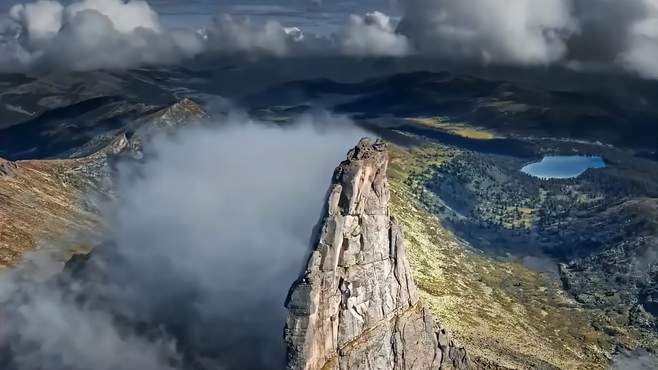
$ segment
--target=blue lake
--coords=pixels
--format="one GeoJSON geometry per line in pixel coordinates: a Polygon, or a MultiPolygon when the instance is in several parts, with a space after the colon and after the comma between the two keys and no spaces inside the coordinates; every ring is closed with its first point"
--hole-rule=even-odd
{"type": "Polygon", "coordinates": [[[596,156],[568,155],[570,156],[546,156],[539,162],[529,164],[523,167],[521,171],[531,176],[543,179],[565,179],[577,177],[590,168],[604,168],[606,165],[602,157],[596,156]]]}

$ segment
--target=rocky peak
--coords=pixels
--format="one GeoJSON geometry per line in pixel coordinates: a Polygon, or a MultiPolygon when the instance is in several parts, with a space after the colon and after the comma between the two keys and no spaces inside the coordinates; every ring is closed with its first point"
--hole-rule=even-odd
{"type": "Polygon", "coordinates": [[[390,196],[386,176],[388,161],[388,156],[385,143],[378,141],[371,146],[368,139],[363,138],[355,148],[349,151],[347,160],[340,164],[335,173],[334,180],[339,185],[332,188],[332,194],[340,192],[341,196],[336,204],[330,203],[334,200],[330,198],[329,211],[331,215],[341,211],[350,215],[366,214],[371,215],[383,215],[388,213],[388,203],[390,196]]]}
{"type": "Polygon", "coordinates": [[[473,367],[464,349],[456,346],[419,301],[405,252],[404,239],[401,228],[390,215],[388,206],[390,194],[387,176],[388,154],[385,142],[362,139],[335,171],[328,197],[326,211],[321,224],[319,239],[302,276],[292,287],[286,304],[289,314],[284,335],[288,348],[288,370],[307,370],[442,369],[446,368],[467,369],[473,367]]]}
{"type": "Polygon", "coordinates": [[[17,166],[15,162],[10,161],[0,158],[0,176],[9,176],[13,174],[13,173],[17,168],[17,166]]]}
{"type": "Polygon", "coordinates": [[[181,125],[187,124],[191,122],[198,121],[208,118],[207,112],[198,104],[187,98],[185,98],[157,112],[150,118],[154,125],[166,127],[175,127],[181,125]]]}
{"type": "Polygon", "coordinates": [[[110,145],[110,150],[114,155],[119,154],[126,154],[136,159],[141,159],[143,155],[143,148],[144,142],[154,135],[164,133],[171,133],[176,131],[180,127],[206,121],[210,116],[200,105],[189,99],[185,98],[169,106],[159,110],[143,118],[136,122],[134,130],[123,134],[116,138],[110,145]]]}

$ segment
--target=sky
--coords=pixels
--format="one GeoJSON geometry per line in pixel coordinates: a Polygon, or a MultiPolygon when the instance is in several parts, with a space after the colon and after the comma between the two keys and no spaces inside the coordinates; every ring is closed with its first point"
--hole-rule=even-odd
{"type": "MultiPolygon", "coordinates": [[[[399,15],[399,7],[396,0],[366,0],[356,1],[334,0],[327,1],[307,0],[272,0],[268,1],[258,0],[150,0],[149,4],[160,14],[163,25],[169,28],[198,28],[207,25],[213,16],[220,13],[226,13],[249,17],[255,21],[263,23],[274,18],[286,26],[293,26],[302,27],[311,32],[326,34],[336,31],[350,14],[364,14],[369,11],[378,10],[388,14],[394,14],[399,15]]],[[[10,7],[19,1],[13,0],[0,0],[0,11],[8,11],[10,7]]]]}
{"type": "Polygon", "coordinates": [[[234,0],[194,0],[190,1],[170,0],[155,0],[152,5],[163,15],[163,22],[168,26],[188,27],[192,25],[200,26],[207,24],[212,15],[219,13],[228,13],[240,16],[247,16],[259,22],[275,19],[289,27],[295,26],[319,34],[328,34],[336,31],[350,14],[364,14],[369,11],[378,10],[387,13],[399,13],[397,2],[388,0],[336,1],[327,1],[314,3],[309,0],[276,0],[268,1],[248,0],[244,1],[234,0]]]}

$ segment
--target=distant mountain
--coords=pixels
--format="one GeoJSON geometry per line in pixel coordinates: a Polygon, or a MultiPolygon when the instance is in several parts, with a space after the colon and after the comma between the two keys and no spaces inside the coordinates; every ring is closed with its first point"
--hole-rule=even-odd
{"type": "Polygon", "coordinates": [[[0,156],[11,160],[57,158],[71,158],[87,156],[101,149],[121,134],[141,130],[150,125],[176,125],[204,115],[203,108],[186,99],[166,108],[134,102],[115,96],[103,96],[47,111],[28,121],[0,130],[0,156]]]}
{"type": "Polygon", "coordinates": [[[466,122],[520,136],[549,136],[605,142],[618,145],[654,147],[658,139],[658,104],[650,103],[656,98],[651,95],[648,102],[642,99],[620,99],[598,92],[574,90],[543,90],[521,86],[510,82],[489,80],[471,76],[453,75],[449,73],[416,72],[371,79],[357,83],[341,83],[325,79],[287,82],[244,97],[240,102],[252,109],[268,107],[325,106],[337,111],[351,114],[358,118],[440,116],[459,122],[466,122]]]}
{"type": "Polygon", "coordinates": [[[11,160],[57,158],[88,155],[104,146],[126,126],[143,116],[179,100],[176,87],[172,87],[178,75],[172,71],[165,75],[152,70],[136,70],[120,72],[101,71],[80,73],[68,73],[34,76],[0,74],[0,156],[11,160]]]}
{"type": "MultiPolygon", "coordinates": [[[[295,284],[287,303],[290,311],[287,335],[291,369],[315,362],[327,368],[379,368],[368,363],[372,357],[391,368],[413,368],[413,364],[479,366],[485,358],[510,368],[603,368],[618,348],[658,348],[658,272],[656,254],[657,215],[655,146],[658,140],[658,92],[625,98],[594,90],[548,88],[449,73],[417,72],[370,78],[360,82],[340,82],[327,78],[279,82],[278,72],[262,80],[237,66],[235,71],[195,72],[182,69],[91,73],[37,77],[0,75],[0,158],[0,213],[0,266],[14,266],[42,240],[58,240],[67,231],[88,233],[99,228],[98,207],[87,196],[112,197],[112,162],[122,156],[140,160],[144,143],[150,136],[210,117],[201,105],[179,96],[203,96],[228,91],[254,114],[285,120],[320,106],[351,116],[393,144],[388,146],[390,190],[382,177],[384,164],[363,163],[381,155],[381,144],[359,146],[335,174],[318,246],[303,276],[295,284]],[[555,153],[600,154],[608,167],[587,172],[577,179],[548,181],[527,179],[518,169],[531,160],[555,153]],[[460,128],[471,127],[492,137],[475,137],[408,119],[438,118],[460,128]],[[460,347],[432,320],[429,310],[466,346],[460,347]],[[238,86],[247,75],[246,85],[274,81],[273,86],[252,94],[252,86],[238,86]],[[573,138],[639,148],[636,152],[604,145],[575,142],[573,138]],[[540,258],[549,269],[537,271],[524,257],[540,258]],[[398,224],[405,227],[407,261],[398,224]],[[339,240],[340,248],[330,251],[327,240],[339,240]],[[370,212],[387,201],[385,214],[370,212]],[[336,266],[327,265],[332,252],[336,252],[336,266]],[[369,262],[373,252],[383,257],[369,262]],[[331,325],[315,320],[324,317],[331,325]]],[[[65,261],[72,251],[86,252],[92,247],[72,244],[64,246],[60,257],[65,261]]]]}
{"type": "Polygon", "coordinates": [[[124,72],[106,72],[102,71],[79,73],[62,73],[38,76],[30,76],[14,74],[0,74],[0,129],[8,127],[32,120],[50,110],[67,107],[98,98],[120,96],[127,100],[141,103],[147,105],[163,105],[170,104],[177,100],[175,95],[162,81],[154,72],[143,70],[124,72]]]}
{"type": "Polygon", "coordinates": [[[119,133],[132,121],[144,114],[158,108],[138,103],[131,103],[121,98],[113,96],[104,96],[86,100],[73,104],[49,110],[25,122],[10,127],[0,131],[0,156],[14,160],[27,159],[62,158],[71,156],[75,150],[81,151],[81,155],[89,154],[97,150],[119,133]],[[86,150],[77,150],[86,146],[86,150]]]}

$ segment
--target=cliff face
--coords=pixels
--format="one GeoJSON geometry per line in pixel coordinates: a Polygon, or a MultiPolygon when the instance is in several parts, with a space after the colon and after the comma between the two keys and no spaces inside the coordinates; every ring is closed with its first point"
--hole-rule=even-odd
{"type": "Polygon", "coordinates": [[[385,143],[378,141],[372,144],[366,139],[362,139],[335,171],[317,245],[310,258],[305,273],[292,287],[286,306],[289,312],[284,336],[288,346],[288,370],[350,369],[468,369],[473,367],[464,349],[456,346],[418,299],[406,256],[402,230],[389,213],[389,188],[387,178],[388,155],[385,143]]]}

